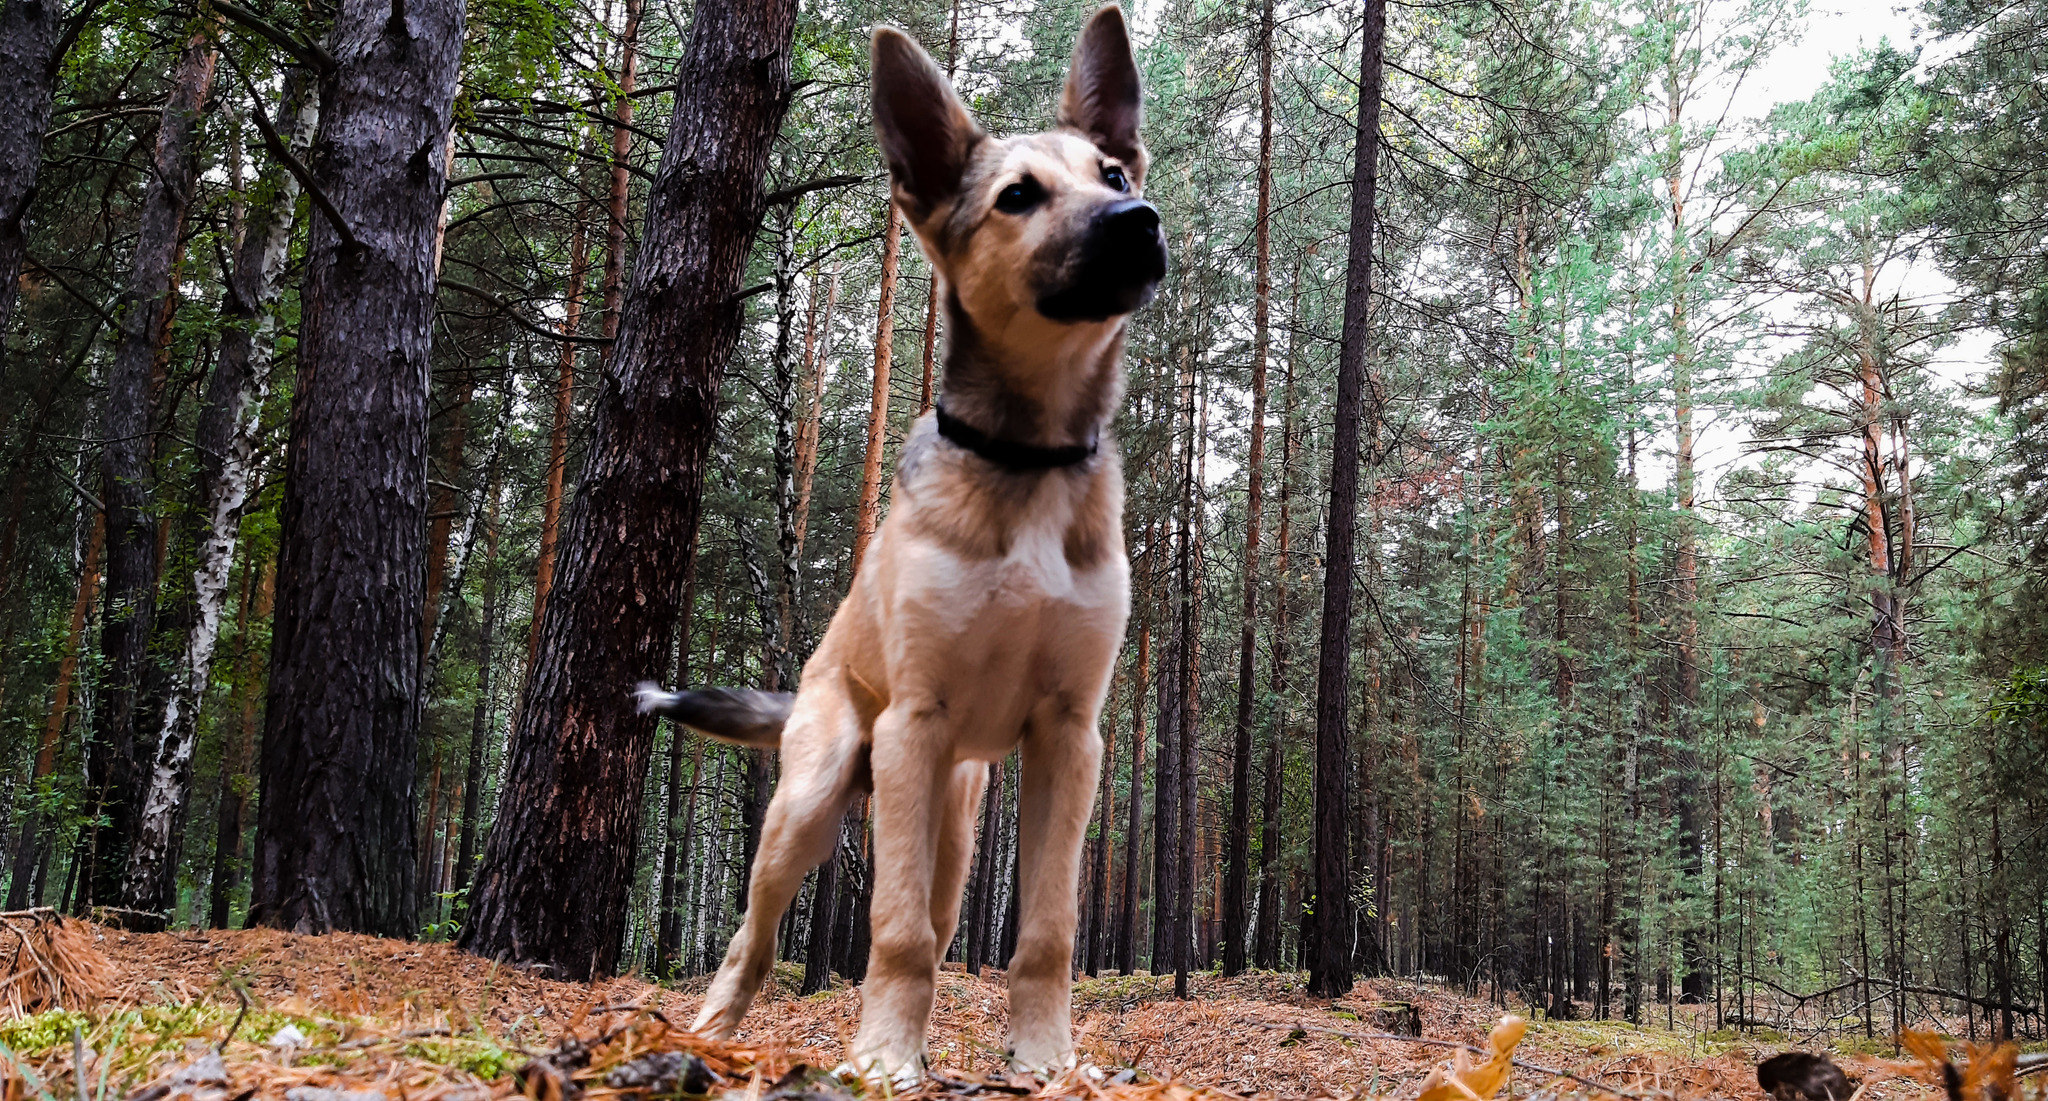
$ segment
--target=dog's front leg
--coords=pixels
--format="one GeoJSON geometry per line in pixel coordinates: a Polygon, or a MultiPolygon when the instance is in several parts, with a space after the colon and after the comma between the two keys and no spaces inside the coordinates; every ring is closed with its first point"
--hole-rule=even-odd
{"type": "Polygon", "coordinates": [[[871,948],[867,977],[862,989],[862,1018],[852,1055],[853,1068],[864,1076],[892,1078],[899,1087],[914,1086],[923,1074],[926,1035],[939,962],[932,898],[936,854],[937,815],[948,802],[954,769],[944,706],[928,698],[899,698],[878,717],[874,726],[872,756],[875,808],[874,887],[870,906],[871,948]]]}
{"type": "Polygon", "coordinates": [[[1077,887],[1080,857],[1095,791],[1102,746],[1093,715],[1065,707],[1042,720],[1035,718],[1023,742],[1020,796],[1020,929],[1008,976],[1011,1003],[1009,1055],[1013,1070],[1048,1075],[1071,1063],[1073,1053],[1070,1015],[1072,954],[1077,918],[1077,887]]]}

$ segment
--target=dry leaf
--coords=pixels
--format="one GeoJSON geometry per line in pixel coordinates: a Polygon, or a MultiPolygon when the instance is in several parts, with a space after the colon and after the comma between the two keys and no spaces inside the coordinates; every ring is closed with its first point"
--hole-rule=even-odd
{"type": "Polygon", "coordinates": [[[1933,1033],[1907,1029],[1901,1033],[1899,1042],[1902,1047],[1923,1061],[1929,1068],[1938,1074],[1939,1070],[1947,1061],[1947,1046],[1941,1037],[1933,1033]]]}
{"type": "Polygon", "coordinates": [[[1502,1017],[1489,1036],[1490,1056],[1475,1065],[1472,1052],[1459,1050],[1449,1067],[1439,1066],[1426,1079],[1418,1101],[1488,1101],[1507,1080],[1512,1068],[1513,1051],[1526,1033],[1527,1021],[1519,1016],[1509,1015],[1502,1017]]]}

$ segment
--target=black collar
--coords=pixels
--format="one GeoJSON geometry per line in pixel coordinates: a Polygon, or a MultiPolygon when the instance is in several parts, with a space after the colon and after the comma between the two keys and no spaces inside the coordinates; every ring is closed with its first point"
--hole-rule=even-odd
{"type": "Polygon", "coordinates": [[[1091,439],[1087,444],[1056,447],[1045,447],[996,438],[950,415],[941,404],[935,404],[937,430],[942,437],[996,465],[1018,471],[1035,471],[1073,466],[1093,457],[1098,449],[1099,439],[1091,439]]]}

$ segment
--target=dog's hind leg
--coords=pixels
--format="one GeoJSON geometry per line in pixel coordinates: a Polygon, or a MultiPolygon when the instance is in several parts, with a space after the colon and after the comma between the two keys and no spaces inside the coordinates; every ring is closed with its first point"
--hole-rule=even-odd
{"type": "Polygon", "coordinates": [[[1013,1069],[1048,1075],[1069,1063],[1073,1055],[1070,1017],[1072,953],[1077,919],[1077,885],[1082,847],[1091,813],[1102,748],[1094,713],[1048,702],[1034,717],[1022,744],[1019,798],[1020,898],[1018,939],[1008,972],[1010,995],[1010,1058],[1013,1069]]]}
{"type": "Polygon", "coordinates": [[[931,920],[937,951],[943,954],[951,943],[957,927],[968,870],[975,850],[975,821],[989,774],[989,766],[983,761],[964,761],[954,764],[950,789],[940,810],[931,902],[931,920]]]}
{"type": "Polygon", "coordinates": [[[769,973],[775,954],[777,924],[809,871],[834,851],[841,816],[852,795],[861,738],[858,716],[837,677],[824,677],[800,695],[783,739],[782,776],[766,814],[749,881],[747,911],[692,1028],[708,1038],[725,1039],[736,1028],[769,973]]]}

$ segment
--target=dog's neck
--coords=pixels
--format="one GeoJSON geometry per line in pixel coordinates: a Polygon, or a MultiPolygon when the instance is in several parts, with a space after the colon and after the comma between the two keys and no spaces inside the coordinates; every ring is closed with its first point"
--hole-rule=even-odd
{"type": "Polygon", "coordinates": [[[949,415],[996,439],[1041,448],[1085,446],[1100,438],[1115,413],[1122,389],[1121,358],[1125,340],[1124,320],[1078,325],[1058,324],[1039,318],[1021,318],[997,333],[977,325],[950,293],[946,295],[947,324],[941,398],[949,415]]]}

